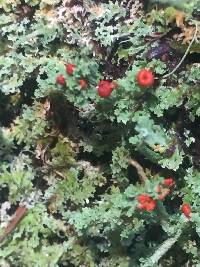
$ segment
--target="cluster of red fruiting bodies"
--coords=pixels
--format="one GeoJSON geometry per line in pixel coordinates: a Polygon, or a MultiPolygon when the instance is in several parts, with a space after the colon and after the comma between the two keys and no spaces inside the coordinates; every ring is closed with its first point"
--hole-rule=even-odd
{"type": "MultiPolygon", "coordinates": [[[[136,76],[136,80],[138,84],[141,88],[146,88],[150,87],[154,85],[155,79],[153,72],[149,70],[145,69],[141,69],[137,74],[136,76]]],[[[142,210],[145,210],[149,212],[155,210],[157,203],[155,199],[154,199],[150,196],[146,194],[142,194],[137,197],[139,203],[138,208],[142,210]]],[[[109,97],[114,89],[118,87],[116,82],[112,82],[105,80],[101,80],[98,84],[98,93],[100,97],[105,98],[109,97]]],[[[167,178],[165,179],[164,179],[163,183],[156,188],[156,190],[158,194],[158,200],[163,201],[167,195],[169,195],[174,184],[174,182],[173,178],[167,178]]],[[[182,213],[188,218],[192,217],[191,216],[191,208],[189,204],[185,203],[184,203],[181,208],[182,213]]],[[[64,65],[66,66],[66,71],[68,75],[72,76],[76,67],[74,64],[69,64],[64,65]]],[[[56,77],[56,82],[61,85],[65,85],[65,79],[64,75],[60,74],[56,77]]],[[[87,80],[83,79],[79,79],[79,84],[81,89],[87,89],[88,85],[88,84],[87,80]]]]}
{"type": "MultiPolygon", "coordinates": [[[[73,64],[69,64],[71,63],[65,65],[67,74],[69,75],[73,75],[75,67],[75,65],[73,64]]],[[[58,76],[57,74],[56,81],[57,83],[61,85],[64,85],[65,84],[65,80],[66,80],[64,76],[65,75],[60,74],[58,76]]],[[[80,80],[80,81],[80,83],[82,83],[81,81],[83,81],[84,80],[80,80]]],[[[84,79],[85,83],[86,81],[84,79]]]]}
{"type": "MultiPolygon", "coordinates": [[[[154,75],[152,71],[145,69],[143,69],[139,71],[136,76],[136,80],[138,84],[141,88],[145,88],[153,86],[155,79],[154,80],[154,75]]],[[[105,98],[109,97],[114,89],[117,87],[117,83],[116,82],[112,82],[105,80],[100,80],[98,86],[98,93],[100,97],[105,98]]],[[[76,67],[74,64],[73,64],[70,63],[65,65],[67,74],[71,76],[72,76],[76,67]]],[[[64,75],[60,74],[56,77],[56,82],[61,85],[64,85],[66,81],[64,75]]],[[[87,89],[88,85],[88,84],[87,80],[83,79],[79,80],[80,89],[87,89]]]]}
{"type": "MultiPolygon", "coordinates": [[[[142,210],[146,210],[146,211],[150,212],[156,209],[157,201],[150,196],[146,194],[142,194],[137,197],[138,203],[138,208],[142,210]]],[[[173,178],[168,178],[164,179],[163,183],[156,188],[156,190],[158,194],[158,200],[159,200],[163,201],[165,198],[170,192],[174,184],[174,182],[173,178]]],[[[184,203],[181,208],[182,213],[189,219],[191,216],[191,208],[189,204],[185,203],[184,203]]]]}
{"type": "MultiPolygon", "coordinates": [[[[109,97],[113,90],[114,89],[118,86],[117,85],[115,82],[111,82],[106,80],[100,80],[98,86],[98,93],[100,97],[104,98],[109,97]]],[[[76,66],[74,64],[70,64],[70,63],[65,65],[66,69],[66,73],[71,76],[73,75],[74,71],[76,66]]],[[[59,74],[56,78],[56,82],[61,85],[65,85],[66,80],[64,76],[65,75],[59,74]]],[[[88,85],[88,83],[86,79],[80,79],[79,82],[80,88],[83,89],[87,89],[88,85]]]]}

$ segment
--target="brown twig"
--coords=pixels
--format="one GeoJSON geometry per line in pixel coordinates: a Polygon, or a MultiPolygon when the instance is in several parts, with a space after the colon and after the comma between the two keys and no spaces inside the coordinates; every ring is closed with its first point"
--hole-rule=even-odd
{"type": "Polygon", "coordinates": [[[53,170],[53,172],[65,180],[68,178],[60,172],[56,170],[53,170]]]}
{"type": "Polygon", "coordinates": [[[142,166],[136,161],[132,159],[129,159],[129,163],[134,167],[135,167],[139,176],[141,183],[144,184],[147,178],[147,177],[144,171],[142,166]]]}
{"type": "Polygon", "coordinates": [[[6,228],[4,229],[2,234],[0,236],[0,243],[3,242],[3,241],[17,226],[26,214],[28,209],[27,208],[26,206],[19,206],[16,211],[13,217],[6,228]]]}

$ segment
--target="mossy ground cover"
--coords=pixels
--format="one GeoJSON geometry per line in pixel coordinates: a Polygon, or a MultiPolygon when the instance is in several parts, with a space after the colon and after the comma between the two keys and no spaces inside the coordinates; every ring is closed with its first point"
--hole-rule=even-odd
{"type": "Polygon", "coordinates": [[[39,267],[140,267],[163,267],[200,266],[199,254],[200,244],[200,141],[199,133],[200,113],[200,4],[199,0],[187,1],[156,1],[128,0],[121,1],[69,0],[30,0],[24,1],[12,0],[0,1],[0,266],[39,267]]]}

